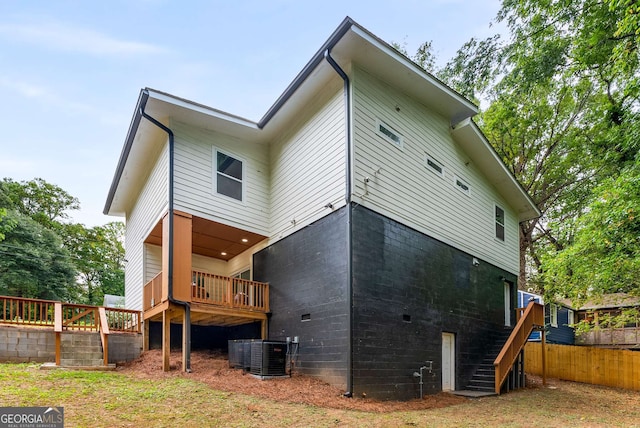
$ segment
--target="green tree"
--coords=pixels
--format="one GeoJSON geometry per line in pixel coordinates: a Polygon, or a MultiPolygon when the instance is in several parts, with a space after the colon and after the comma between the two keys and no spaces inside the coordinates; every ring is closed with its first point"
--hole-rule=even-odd
{"type": "Polygon", "coordinates": [[[547,253],[544,258],[546,269],[544,275],[548,294],[552,296],[566,296],[578,303],[601,294],[621,292],[640,295],[640,160],[626,168],[619,176],[606,179],[594,190],[595,198],[588,211],[577,221],[578,227],[572,243],[562,250],[547,253]]]}
{"type": "Polygon", "coordinates": [[[49,229],[55,229],[64,221],[68,221],[69,217],[68,211],[78,210],[80,206],[78,199],[72,196],[61,188],[42,179],[38,178],[28,181],[16,182],[6,177],[0,184],[0,192],[5,193],[0,199],[0,206],[8,207],[28,216],[49,229]]]}
{"type": "Polygon", "coordinates": [[[59,187],[39,178],[29,181],[18,182],[5,178],[0,183],[0,252],[2,256],[0,263],[0,293],[26,297],[59,299],[101,305],[105,293],[122,295],[124,286],[123,262],[124,258],[123,240],[124,226],[121,222],[90,228],[69,221],[69,212],[79,208],[78,200],[59,187]]]}
{"type": "Polygon", "coordinates": [[[0,294],[20,297],[75,301],[78,295],[75,285],[75,269],[68,252],[63,246],[60,238],[53,232],[29,217],[16,211],[9,210],[7,216],[15,226],[5,234],[5,238],[0,244],[0,294]]]}
{"type": "Polygon", "coordinates": [[[77,278],[78,284],[82,291],[82,300],[88,304],[102,305],[104,294],[124,295],[124,249],[123,245],[124,231],[124,224],[120,222],[112,222],[102,226],[98,226],[91,228],[86,228],[81,224],[70,224],[65,226],[63,231],[65,244],[73,256],[77,272],[77,278]]]}
{"type": "Polygon", "coordinates": [[[521,283],[546,268],[542,260],[546,251],[557,252],[572,244],[574,235],[582,224],[575,221],[586,211],[593,197],[591,190],[602,179],[611,175],[617,176],[635,157],[640,139],[628,137],[639,133],[635,117],[638,99],[637,81],[638,69],[637,49],[638,37],[638,20],[628,18],[631,2],[583,0],[504,0],[496,20],[507,23],[509,33],[507,37],[496,35],[480,41],[473,39],[464,45],[438,76],[467,96],[489,105],[480,115],[479,124],[498,153],[532,197],[542,214],[540,219],[521,224],[521,283]]]}

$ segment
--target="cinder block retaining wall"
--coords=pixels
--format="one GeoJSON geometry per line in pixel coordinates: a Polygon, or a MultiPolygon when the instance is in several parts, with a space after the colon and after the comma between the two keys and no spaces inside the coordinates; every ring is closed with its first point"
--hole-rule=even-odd
{"type": "Polygon", "coordinates": [[[51,362],[55,361],[55,333],[51,330],[28,328],[6,327],[0,326],[0,361],[7,362],[51,362]]]}
{"type": "MultiPolygon", "coordinates": [[[[55,362],[55,331],[48,329],[26,328],[5,326],[0,326],[0,362],[55,362]]],[[[138,357],[142,351],[142,334],[117,333],[109,335],[109,363],[119,363],[129,361],[138,357]]],[[[70,335],[76,333],[66,332],[62,335],[70,335]]]]}

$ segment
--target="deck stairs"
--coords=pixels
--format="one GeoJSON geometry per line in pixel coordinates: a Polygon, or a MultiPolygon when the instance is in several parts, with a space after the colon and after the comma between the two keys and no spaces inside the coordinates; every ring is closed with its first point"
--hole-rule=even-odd
{"type": "Polygon", "coordinates": [[[490,393],[494,393],[495,383],[495,373],[494,362],[510,335],[512,330],[510,328],[506,328],[502,331],[496,332],[493,343],[488,349],[485,355],[465,389],[472,391],[477,391],[490,393]]]}

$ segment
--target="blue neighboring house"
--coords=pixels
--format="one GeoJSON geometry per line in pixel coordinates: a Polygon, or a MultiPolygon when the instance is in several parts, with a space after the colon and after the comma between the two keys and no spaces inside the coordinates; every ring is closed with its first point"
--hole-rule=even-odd
{"type": "MultiPolygon", "coordinates": [[[[575,323],[575,313],[573,309],[564,303],[544,303],[543,297],[534,293],[520,290],[518,290],[518,308],[524,308],[532,300],[544,305],[545,309],[545,325],[546,337],[546,343],[574,345],[575,340],[574,328],[570,326],[575,323]]],[[[538,331],[534,331],[529,338],[530,341],[541,341],[541,333],[538,331]]]]}

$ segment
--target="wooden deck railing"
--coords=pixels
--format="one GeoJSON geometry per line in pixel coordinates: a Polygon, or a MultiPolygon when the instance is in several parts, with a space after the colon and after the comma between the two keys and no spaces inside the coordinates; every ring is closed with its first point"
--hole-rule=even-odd
{"type": "Polygon", "coordinates": [[[159,272],[153,279],[145,284],[143,288],[143,308],[145,311],[152,308],[161,302],[162,298],[162,272],[159,272]]]}
{"type": "Polygon", "coordinates": [[[494,362],[495,374],[495,393],[500,394],[501,388],[518,356],[527,342],[527,340],[534,328],[539,328],[544,327],[544,307],[538,303],[530,301],[523,314],[519,319],[516,325],[504,346],[494,362]]]}
{"type": "MultiPolygon", "coordinates": [[[[54,301],[6,296],[0,296],[0,324],[11,324],[34,327],[47,327],[56,329],[56,310],[59,305],[59,328],[62,330],[99,331],[99,311],[100,307],[96,306],[67,303],[54,301]]],[[[140,333],[141,315],[139,311],[116,308],[104,308],[107,325],[112,332],[121,332],[140,333]]]]}
{"type": "MultiPolygon", "coordinates": [[[[191,302],[208,304],[221,307],[254,311],[269,312],[269,284],[260,282],[219,275],[197,270],[192,270],[191,302]]],[[[145,311],[161,303],[162,299],[162,272],[144,285],[143,294],[143,307],[145,311]]]]}
{"type": "Polygon", "coordinates": [[[0,296],[1,301],[0,306],[2,309],[0,316],[0,323],[7,324],[23,324],[35,326],[53,326],[54,320],[54,307],[55,301],[29,299],[16,297],[0,296]]]}
{"type": "Polygon", "coordinates": [[[222,276],[201,271],[193,270],[192,301],[220,306],[265,312],[269,312],[269,284],[260,282],[231,277],[222,276]]]}
{"type": "Polygon", "coordinates": [[[100,333],[103,351],[104,365],[108,365],[108,337],[113,332],[141,333],[141,315],[139,311],[116,308],[109,308],[44,300],[22,298],[6,296],[0,296],[0,307],[3,311],[0,315],[0,324],[12,324],[30,327],[53,328],[55,335],[55,353],[56,365],[60,365],[61,355],[61,332],[70,330],[96,332],[100,333]]]}

